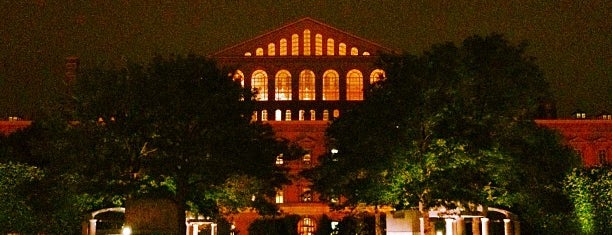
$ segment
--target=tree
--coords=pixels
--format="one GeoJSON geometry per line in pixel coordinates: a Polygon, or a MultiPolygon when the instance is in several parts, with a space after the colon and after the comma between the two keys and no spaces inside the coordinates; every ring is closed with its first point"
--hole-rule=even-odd
{"type": "Polygon", "coordinates": [[[42,172],[35,167],[17,163],[8,162],[6,163],[0,163],[0,196],[2,199],[0,202],[0,232],[5,233],[21,232],[22,233],[32,233],[39,232],[35,230],[38,219],[35,208],[30,205],[29,189],[36,181],[40,180],[43,176],[42,172]]]}
{"type": "Polygon", "coordinates": [[[531,190],[553,187],[559,189],[559,178],[579,162],[574,154],[558,142],[558,138],[533,123],[539,104],[549,99],[550,93],[541,73],[531,57],[525,55],[526,44],[513,45],[500,35],[494,34],[485,37],[475,36],[466,39],[460,46],[450,43],[436,45],[421,55],[384,56],[380,61],[387,74],[387,78],[373,86],[365,101],[332,123],[327,134],[338,153],[325,157],[321,165],[310,173],[315,189],[328,198],[342,196],[350,206],[362,202],[372,205],[390,205],[400,208],[418,207],[427,219],[426,209],[431,206],[460,207],[466,210],[474,210],[473,205],[496,206],[515,208],[524,198],[534,196],[519,188],[527,186],[531,190]],[[523,167],[535,162],[548,171],[541,175],[537,169],[523,167]],[[528,181],[533,177],[546,181],[528,181]]]}
{"type": "Polygon", "coordinates": [[[276,187],[286,182],[285,173],[274,165],[275,157],[286,149],[285,143],[277,141],[271,127],[251,121],[252,109],[252,94],[217,68],[215,63],[199,56],[190,55],[171,58],[156,57],[148,66],[134,64],[122,69],[98,69],[87,72],[78,78],[74,88],[74,113],[69,138],[71,159],[79,159],[79,166],[71,169],[91,180],[91,186],[128,197],[162,197],[172,199],[178,206],[179,231],[185,231],[185,210],[189,210],[214,217],[223,212],[232,212],[241,207],[266,205],[266,198],[274,195],[276,187]]]}
{"type": "Polygon", "coordinates": [[[610,198],[612,191],[612,170],[609,164],[589,169],[575,169],[571,174],[567,176],[564,182],[564,189],[571,199],[580,229],[583,234],[604,234],[612,230],[612,204],[610,198]]]}

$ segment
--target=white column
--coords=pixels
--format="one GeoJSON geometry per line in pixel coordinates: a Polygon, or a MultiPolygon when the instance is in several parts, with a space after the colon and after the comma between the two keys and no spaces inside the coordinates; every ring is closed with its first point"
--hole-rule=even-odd
{"type": "Polygon", "coordinates": [[[192,234],[194,235],[198,235],[199,230],[197,222],[196,224],[195,222],[192,226],[193,229],[192,234]]]}
{"type": "Polygon", "coordinates": [[[485,235],[489,235],[489,219],[485,217],[481,218],[482,233],[480,234],[485,235]]]}
{"type": "Polygon", "coordinates": [[[459,235],[464,235],[465,233],[465,221],[463,217],[459,216],[457,216],[456,221],[456,234],[459,235]]]}
{"type": "Polygon", "coordinates": [[[97,219],[90,219],[89,222],[90,222],[89,229],[89,235],[96,235],[96,227],[97,219]]]}
{"type": "Polygon", "coordinates": [[[509,219],[503,219],[504,225],[504,234],[507,235],[512,235],[512,227],[511,220],[509,219]]]}
{"type": "Polygon", "coordinates": [[[453,225],[454,219],[450,218],[446,218],[445,221],[446,229],[446,233],[444,234],[449,235],[454,235],[453,230],[453,225]]]}
{"type": "Polygon", "coordinates": [[[520,222],[517,220],[515,220],[514,223],[514,235],[518,235],[522,234],[520,232],[520,222]]]}
{"type": "Polygon", "coordinates": [[[216,225],[215,223],[211,223],[210,227],[211,225],[211,235],[216,235],[216,231],[217,233],[216,229],[216,225]]]}
{"type": "Polygon", "coordinates": [[[425,225],[424,218],[422,217],[419,218],[420,233],[421,235],[425,235],[425,225]]]}

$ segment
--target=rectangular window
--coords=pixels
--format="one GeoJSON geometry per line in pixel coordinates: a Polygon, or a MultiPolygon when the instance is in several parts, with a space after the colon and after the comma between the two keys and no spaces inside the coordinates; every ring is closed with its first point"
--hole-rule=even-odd
{"type": "Polygon", "coordinates": [[[284,202],[284,194],[282,190],[278,190],[276,193],[275,200],[277,204],[285,203],[284,202]]]}

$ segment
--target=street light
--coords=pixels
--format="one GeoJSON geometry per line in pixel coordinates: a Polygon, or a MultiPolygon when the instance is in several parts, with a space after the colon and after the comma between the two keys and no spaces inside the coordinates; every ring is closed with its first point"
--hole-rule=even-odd
{"type": "Polygon", "coordinates": [[[122,230],[122,235],[131,235],[132,233],[132,231],[130,227],[128,226],[124,226],[122,230]]]}

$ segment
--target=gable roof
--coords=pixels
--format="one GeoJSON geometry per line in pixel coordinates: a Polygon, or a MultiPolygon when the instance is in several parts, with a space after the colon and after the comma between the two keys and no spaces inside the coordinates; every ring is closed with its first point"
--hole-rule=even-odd
{"type": "Polygon", "coordinates": [[[351,55],[352,50],[356,50],[358,55],[377,55],[381,53],[392,53],[393,50],[338,29],[316,20],[308,17],[299,20],[235,45],[226,48],[210,55],[215,58],[230,57],[260,56],[317,56],[315,51],[318,35],[321,39],[320,42],[322,55],[331,56],[327,54],[328,44],[333,46],[334,56],[342,56],[340,50],[342,44],[346,55],[351,55]],[[309,55],[305,55],[304,50],[304,40],[307,30],[311,36],[309,38],[311,51],[309,55]],[[292,53],[292,49],[297,46],[300,49],[297,55],[292,53]],[[274,49],[273,55],[270,55],[268,49],[271,44],[274,49]],[[284,44],[286,55],[281,55],[281,48],[284,44]],[[297,37],[298,44],[293,46],[293,41],[297,37]],[[282,39],[285,43],[281,44],[282,39]]]}

